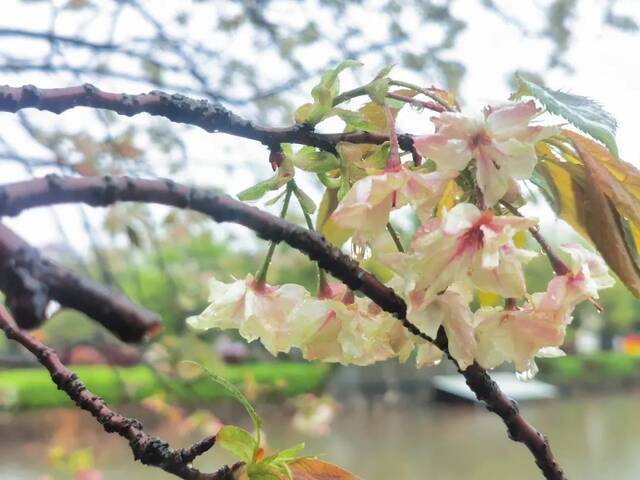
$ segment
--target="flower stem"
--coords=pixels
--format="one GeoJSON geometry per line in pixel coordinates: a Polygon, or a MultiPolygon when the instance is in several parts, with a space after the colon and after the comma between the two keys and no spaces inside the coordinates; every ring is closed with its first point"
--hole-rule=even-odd
{"type": "Polygon", "coordinates": [[[389,233],[392,239],[393,240],[398,251],[402,253],[406,253],[404,248],[397,232],[394,228],[390,222],[386,225],[387,230],[389,233]]]}
{"type": "MultiPolygon", "coordinates": [[[[268,270],[277,244],[276,242],[271,242],[263,263],[262,265],[256,274],[255,280],[256,284],[265,284],[268,270]]],[[[296,185],[291,180],[286,186],[286,191],[282,208],[279,217],[284,218],[285,217],[290,203],[291,196],[296,185]]]]}
{"type": "MultiPolygon", "coordinates": [[[[444,111],[455,111],[455,108],[450,105],[434,93],[427,89],[422,88],[412,84],[400,81],[390,80],[390,85],[398,86],[410,89],[420,93],[434,100],[436,103],[403,96],[392,92],[387,93],[386,97],[420,106],[440,113],[444,111]]],[[[365,87],[359,87],[347,91],[335,97],[331,106],[336,106],[357,97],[369,95],[365,87]]]]}
{"type": "Polygon", "coordinates": [[[360,87],[347,91],[335,97],[332,104],[334,107],[344,102],[352,99],[357,97],[367,95],[366,89],[363,87],[360,87]]]}
{"type": "MultiPolygon", "coordinates": [[[[546,255],[550,262],[552,268],[557,275],[564,275],[570,272],[570,268],[558,257],[546,240],[541,234],[538,228],[536,226],[529,228],[529,231],[534,238],[538,243],[546,255]]],[[[513,206],[509,203],[501,199],[500,203],[511,213],[522,218],[524,216],[513,206]]]]}
{"type": "Polygon", "coordinates": [[[401,161],[399,153],[399,146],[397,133],[395,123],[395,118],[391,109],[385,104],[384,108],[387,124],[389,130],[390,150],[389,157],[386,166],[386,170],[395,170],[401,166],[401,161]]]}
{"type": "Polygon", "coordinates": [[[393,93],[388,93],[387,97],[424,108],[430,109],[439,113],[446,111],[446,108],[441,105],[443,104],[435,103],[430,101],[426,101],[400,95],[393,93]]]}
{"type": "Polygon", "coordinates": [[[390,85],[398,86],[401,87],[416,91],[430,98],[442,106],[445,110],[450,111],[456,111],[455,105],[453,106],[429,89],[423,88],[413,84],[407,82],[395,80],[390,80],[390,85]]]}
{"type": "MultiPolygon", "coordinates": [[[[307,226],[309,230],[315,230],[313,222],[311,217],[308,213],[303,206],[303,199],[302,201],[300,190],[294,179],[290,182],[293,186],[293,192],[297,199],[303,213],[307,226]]],[[[318,278],[317,293],[321,292],[327,288],[328,283],[326,273],[316,264],[318,272],[318,278]]]]}

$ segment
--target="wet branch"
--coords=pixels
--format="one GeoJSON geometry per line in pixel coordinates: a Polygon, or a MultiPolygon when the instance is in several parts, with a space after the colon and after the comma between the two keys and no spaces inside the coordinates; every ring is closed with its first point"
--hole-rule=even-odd
{"type": "Polygon", "coordinates": [[[80,311],[101,324],[122,340],[128,342],[138,342],[158,332],[162,328],[159,316],[132,302],[125,296],[90,280],[78,276],[54,262],[43,257],[38,250],[30,245],[5,225],[0,222],[0,288],[5,294],[7,303],[22,328],[31,328],[40,325],[45,319],[45,310],[51,300],[55,300],[63,306],[80,311]]]}
{"type": "Polygon", "coordinates": [[[148,435],[138,420],[125,417],[109,408],[104,400],[89,391],[76,375],[66,368],[54,350],[20,329],[6,309],[0,304],[0,328],[8,338],[19,343],[32,353],[49,372],[53,381],[60,390],[64,391],[78,407],[89,412],[102,426],[107,433],[115,433],[128,440],[135,459],[146,465],[154,466],[185,480],[232,480],[233,470],[239,466],[224,467],[214,473],[206,474],[190,466],[192,461],[212,448],[217,440],[215,436],[207,437],[188,448],[174,449],[167,443],[159,438],[148,435]]]}
{"type": "MultiPolygon", "coordinates": [[[[325,270],[342,281],[353,290],[360,290],[383,309],[397,317],[408,331],[434,343],[449,356],[446,336],[441,328],[436,339],[431,339],[406,319],[406,303],[391,289],[379,281],[375,276],[359,267],[358,263],[325,240],[319,233],[298,226],[227,196],[202,189],[192,188],[166,180],[149,180],[124,177],[80,178],[48,177],[0,186],[0,215],[16,215],[25,209],[56,204],[80,202],[95,206],[105,206],[121,201],[156,203],[198,211],[207,215],[217,222],[231,222],[243,225],[253,230],[262,238],[276,242],[284,241],[292,247],[303,252],[325,270]]],[[[505,424],[511,439],[525,444],[533,455],[537,464],[547,479],[560,480],[565,478],[550,449],[547,439],[521,416],[517,404],[503,393],[482,367],[475,363],[461,373],[478,399],[486,404],[487,409],[499,415],[505,424]]]]}
{"type": "MultiPolygon", "coordinates": [[[[155,91],[144,94],[134,95],[103,92],[89,83],[81,86],[52,89],[41,89],[31,85],[16,88],[5,86],[0,88],[0,111],[13,112],[26,108],[34,108],[59,114],[69,109],[81,106],[110,110],[123,115],[131,116],[143,113],[164,117],[174,122],[197,126],[209,132],[219,132],[258,141],[269,147],[283,143],[291,143],[311,146],[335,153],[335,147],[340,142],[381,144],[388,140],[388,136],[369,132],[334,133],[326,134],[316,132],[311,126],[302,124],[281,128],[262,127],[238,116],[219,103],[192,99],[186,96],[155,91]]],[[[400,147],[407,151],[411,149],[414,139],[409,135],[399,135],[400,147]]]]}

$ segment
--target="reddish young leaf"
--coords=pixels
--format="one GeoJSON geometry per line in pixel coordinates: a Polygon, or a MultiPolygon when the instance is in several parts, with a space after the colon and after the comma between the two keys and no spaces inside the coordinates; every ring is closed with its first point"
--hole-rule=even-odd
{"type": "Polygon", "coordinates": [[[333,464],[312,458],[304,458],[288,464],[294,480],[361,480],[357,476],[333,464]]]}

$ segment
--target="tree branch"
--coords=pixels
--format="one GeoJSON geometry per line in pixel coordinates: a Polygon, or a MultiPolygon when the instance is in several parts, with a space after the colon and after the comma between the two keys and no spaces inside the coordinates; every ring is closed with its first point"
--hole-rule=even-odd
{"type": "MultiPolygon", "coordinates": [[[[126,177],[78,178],[50,177],[0,186],[0,215],[16,215],[27,208],[63,203],[83,202],[95,206],[105,206],[120,201],[129,201],[155,203],[195,210],[207,215],[218,222],[231,222],[243,225],[253,230],[262,238],[276,242],[284,241],[292,247],[303,252],[322,268],[342,281],[353,290],[360,290],[383,309],[397,317],[408,331],[432,342],[452,358],[447,347],[448,342],[443,330],[439,331],[437,338],[431,339],[406,319],[406,303],[394,291],[379,281],[375,276],[359,267],[358,263],[325,240],[319,233],[298,226],[227,196],[201,189],[187,187],[171,181],[136,179],[126,177]]],[[[521,416],[516,402],[504,395],[482,367],[475,363],[461,373],[477,398],[485,403],[488,409],[501,417],[506,426],[511,439],[525,444],[533,455],[537,464],[548,480],[560,480],[565,478],[550,449],[547,439],[521,416]]]]}
{"type": "Polygon", "coordinates": [[[231,480],[233,471],[237,466],[220,468],[216,473],[205,474],[189,465],[194,459],[211,449],[217,440],[215,436],[207,437],[188,448],[174,449],[167,443],[159,438],[148,435],[143,429],[143,425],[138,420],[126,417],[110,409],[102,399],[90,392],[77,376],[66,368],[54,350],[18,328],[14,320],[4,307],[0,304],[0,328],[9,339],[17,341],[33,354],[49,372],[53,381],[60,390],[64,391],[77,406],[89,412],[103,427],[107,433],[115,433],[128,440],[135,459],[146,465],[155,466],[184,480],[231,480]]]}
{"type": "MultiPolygon", "coordinates": [[[[0,111],[15,112],[22,109],[31,107],[59,114],[69,109],[82,106],[110,110],[124,115],[131,116],[143,113],[164,117],[174,122],[197,126],[209,132],[220,132],[258,141],[269,147],[283,143],[292,143],[312,146],[335,153],[335,146],[340,142],[381,144],[388,140],[388,136],[367,132],[335,133],[327,134],[315,132],[309,125],[295,125],[290,127],[272,128],[259,126],[233,113],[220,104],[201,100],[196,100],[177,94],[172,95],[158,91],[136,95],[110,93],[102,91],[89,84],[81,86],[55,89],[40,89],[32,85],[28,85],[18,88],[0,87],[0,111]]],[[[406,150],[410,150],[414,140],[410,135],[399,135],[400,146],[406,150]]]]}
{"type": "Polygon", "coordinates": [[[154,335],[162,328],[159,316],[133,303],[125,296],[92,281],[78,276],[42,256],[40,252],[0,222],[0,290],[4,291],[7,297],[7,303],[20,322],[21,326],[28,328],[36,326],[44,321],[45,309],[51,299],[55,300],[64,306],[80,311],[101,324],[122,340],[128,342],[139,342],[145,338],[154,335]]]}

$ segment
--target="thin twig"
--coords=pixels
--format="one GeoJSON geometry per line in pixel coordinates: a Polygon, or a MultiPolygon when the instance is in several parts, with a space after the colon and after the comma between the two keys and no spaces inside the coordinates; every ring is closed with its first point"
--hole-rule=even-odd
{"type": "Polygon", "coordinates": [[[76,375],[66,368],[54,350],[18,328],[14,320],[5,308],[0,304],[0,328],[9,339],[17,341],[33,354],[49,372],[53,381],[60,390],[64,391],[77,406],[89,412],[103,427],[107,433],[115,433],[128,440],[135,459],[146,465],[154,466],[185,480],[231,480],[233,476],[232,471],[239,466],[230,467],[226,466],[214,473],[208,474],[191,467],[190,463],[197,457],[211,449],[217,440],[215,436],[207,437],[188,448],[174,449],[167,443],[159,438],[148,435],[144,430],[142,424],[136,419],[128,418],[109,408],[104,400],[89,391],[76,375]]]}
{"type": "MultiPolygon", "coordinates": [[[[570,272],[570,269],[557,255],[540,232],[537,226],[529,227],[529,231],[534,238],[538,243],[546,255],[554,271],[558,275],[564,275],[570,272]]],[[[523,217],[523,215],[513,206],[509,203],[501,199],[500,203],[511,213],[516,216],[523,217]]]]}
{"type": "Polygon", "coordinates": [[[397,232],[391,223],[389,222],[386,226],[387,230],[391,237],[396,247],[399,252],[404,253],[405,251],[404,247],[400,238],[397,232]]]}

